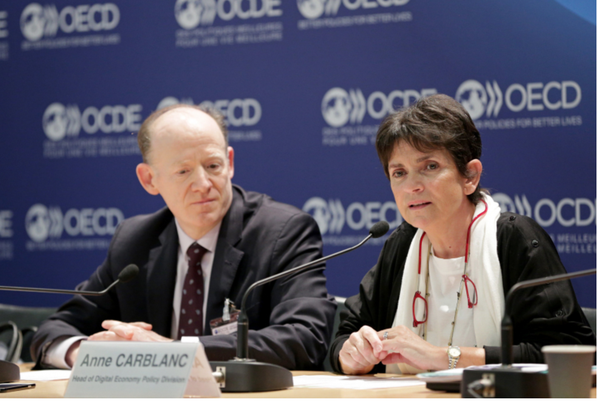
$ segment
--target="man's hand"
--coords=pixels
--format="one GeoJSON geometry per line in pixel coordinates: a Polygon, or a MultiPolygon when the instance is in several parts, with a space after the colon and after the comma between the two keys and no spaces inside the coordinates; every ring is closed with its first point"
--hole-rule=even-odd
{"type": "Polygon", "coordinates": [[[65,360],[68,366],[71,368],[74,366],[79,350],[81,341],[75,341],[69,348],[65,356],[65,360]]]}
{"type": "Polygon", "coordinates": [[[343,373],[348,374],[368,374],[373,368],[373,367],[381,361],[379,355],[383,348],[382,342],[377,332],[372,328],[368,326],[363,326],[358,332],[354,332],[344,344],[339,354],[339,360],[343,373]]]}
{"type": "MultiPolygon", "coordinates": [[[[114,320],[106,320],[102,323],[102,327],[107,330],[93,334],[86,340],[91,341],[146,341],[169,342],[174,340],[164,337],[152,331],[152,325],[144,322],[138,322],[126,323],[114,320]]],[[[77,341],[70,346],[65,356],[66,363],[72,368],[74,366],[79,350],[81,341],[77,341]]]]}
{"type": "Polygon", "coordinates": [[[146,341],[169,342],[173,341],[172,339],[164,337],[152,331],[152,325],[144,322],[138,322],[126,323],[114,320],[106,320],[102,323],[102,327],[107,330],[96,333],[89,337],[88,340],[93,341],[146,341]]]}

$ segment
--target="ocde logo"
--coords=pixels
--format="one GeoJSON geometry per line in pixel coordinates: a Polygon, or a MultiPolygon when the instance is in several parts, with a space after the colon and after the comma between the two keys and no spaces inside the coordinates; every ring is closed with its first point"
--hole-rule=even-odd
{"type": "Polygon", "coordinates": [[[381,7],[401,6],[407,4],[410,0],[297,0],[297,5],[299,10],[304,17],[310,19],[316,19],[323,15],[324,13],[329,16],[333,16],[337,14],[341,4],[346,8],[351,11],[359,9],[369,9],[381,7]]]}
{"type": "Polygon", "coordinates": [[[6,11],[0,10],[0,39],[4,39],[8,37],[9,36],[8,23],[8,12],[6,11]]]}
{"type": "Polygon", "coordinates": [[[225,21],[229,21],[236,17],[244,20],[265,17],[274,17],[282,15],[282,10],[279,8],[281,4],[281,0],[177,0],[175,6],[175,18],[181,27],[188,30],[193,29],[200,25],[212,25],[216,16],[225,21]]]}
{"type": "MultiPolygon", "coordinates": [[[[215,109],[224,115],[228,125],[235,127],[256,125],[260,121],[262,114],[262,109],[261,105],[256,99],[250,98],[244,99],[222,100],[210,101],[206,100],[198,104],[203,107],[215,109]]],[[[158,105],[157,109],[159,109],[176,104],[194,104],[192,98],[178,99],[170,96],[161,100],[158,105]]]]}
{"type": "Polygon", "coordinates": [[[180,26],[185,29],[192,29],[196,27],[200,24],[205,25],[209,25],[213,23],[216,15],[216,0],[177,0],[175,6],[175,17],[180,26]]]}
{"type": "Polygon", "coordinates": [[[475,80],[468,80],[460,85],[456,93],[455,99],[460,102],[474,120],[483,116],[485,111],[487,118],[497,116],[504,102],[508,109],[514,112],[518,112],[524,109],[531,111],[539,111],[545,108],[552,110],[563,109],[570,109],[575,107],[581,102],[581,88],[575,81],[552,81],[545,84],[540,82],[528,83],[524,85],[516,83],[510,85],[504,95],[496,80],[491,83],[487,80],[485,86],[475,80]]]}
{"type": "Polygon", "coordinates": [[[437,93],[436,89],[423,89],[419,92],[415,90],[396,90],[392,91],[387,95],[379,91],[375,91],[368,96],[367,101],[360,89],[350,89],[349,92],[339,87],[331,88],[324,96],[321,107],[324,119],[331,127],[341,127],[348,123],[355,124],[361,123],[366,113],[373,119],[382,119],[390,112],[399,107],[408,105],[413,101],[437,93]],[[400,100],[400,104],[396,104],[396,100],[400,100]]]}
{"type": "Polygon", "coordinates": [[[59,13],[55,5],[50,5],[42,6],[37,3],[30,3],[23,11],[21,15],[20,22],[21,30],[25,38],[30,41],[35,41],[39,40],[44,36],[55,36],[59,28],[64,33],[97,31],[114,29],[118,24],[120,20],[120,12],[118,7],[114,3],[96,4],[90,5],[66,6],[59,13]]]}
{"type": "Polygon", "coordinates": [[[49,139],[53,141],[57,141],[63,139],[68,134],[72,136],[77,135],[80,130],[80,113],[78,107],[73,105],[65,106],[59,103],[54,103],[47,107],[44,113],[42,123],[44,131],[49,139]]]}
{"type": "Polygon", "coordinates": [[[26,215],[25,224],[26,230],[30,238],[36,242],[41,242],[45,241],[49,238],[60,238],[64,230],[70,236],[79,236],[110,235],[114,234],[117,226],[124,218],[123,212],[116,208],[97,208],[99,209],[85,208],[80,210],[76,209],[69,209],[64,215],[59,207],[47,207],[41,204],[35,204],[29,210],[26,215]]]}
{"type": "Polygon", "coordinates": [[[503,193],[496,193],[491,196],[501,207],[501,211],[507,211],[516,213],[533,218],[539,224],[544,227],[552,226],[556,220],[562,227],[579,226],[577,227],[587,226],[595,222],[596,212],[596,204],[589,199],[585,198],[564,198],[556,203],[550,199],[546,198],[540,199],[533,208],[525,195],[515,195],[513,200],[510,196],[503,193]]]}
{"type": "Polygon", "coordinates": [[[13,236],[12,223],[13,212],[9,210],[0,210],[0,238],[10,238],[13,236]]]}
{"type": "Polygon", "coordinates": [[[339,199],[331,199],[327,202],[323,199],[319,197],[312,197],[306,201],[302,209],[306,212],[311,214],[316,221],[322,235],[327,233],[332,234],[340,234],[346,222],[349,227],[353,230],[369,229],[375,223],[382,220],[388,221],[391,229],[398,227],[403,220],[394,202],[389,201],[384,203],[378,202],[366,202],[365,204],[358,202],[351,203],[346,210],[339,199]]]}
{"type": "Polygon", "coordinates": [[[88,107],[81,113],[77,105],[69,105],[65,106],[60,103],[53,103],[48,106],[43,115],[42,124],[45,133],[48,138],[53,141],[58,141],[63,139],[66,135],[73,136],[77,136],[82,128],[87,134],[95,134],[98,130],[104,133],[116,133],[128,131],[136,131],[140,128],[140,124],[142,120],[141,111],[143,107],[139,104],[134,104],[127,106],[121,105],[109,106],[105,106],[99,109],[93,106],[88,107]]]}

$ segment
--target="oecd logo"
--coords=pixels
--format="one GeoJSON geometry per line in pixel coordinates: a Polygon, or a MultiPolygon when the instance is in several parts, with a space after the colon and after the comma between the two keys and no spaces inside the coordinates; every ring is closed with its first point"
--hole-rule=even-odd
{"type": "Polygon", "coordinates": [[[45,8],[37,3],[31,3],[22,11],[20,22],[21,30],[26,39],[30,41],[36,41],[42,38],[45,34],[51,36],[55,35],[58,29],[58,15],[55,7],[46,6],[45,8]]]}
{"type": "MultiPolygon", "coordinates": [[[[228,125],[233,127],[250,126],[256,125],[260,121],[262,114],[262,107],[258,100],[251,98],[242,99],[238,98],[233,100],[222,99],[214,101],[205,100],[198,105],[209,109],[213,109],[221,113],[225,118],[228,125]]],[[[178,99],[171,96],[167,96],[160,101],[157,107],[159,109],[173,105],[180,104],[194,105],[193,98],[184,98],[178,99]]]]}
{"type": "Polygon", "coordinates": [[[121,210],[114,208],[103,208],[93,209],[89,208],[77,209],[69,209],[64,215],[60,208],[55,206],[47,207],[42,204],[35,204],[28,210],[25,220],[25,226],[28,234],[32,241],[39,243],[43,242],[49,239],[59,239],[64,231],[70,236],[94,236],[113,235],[118,224],[124,220],[124,215],[121,210]]]}
{"type": "Polygon", "coordinates": [[[0,210],[0,238],[10,238],[13,236],[12,223],[13,212],[10,210],[0,210]]]}
{"type": "Polygon", "coordinates": [[[6,11],[0,10],[0,39],[4,39],[8,37],[9,35],[9,30],[7,29],[8,25],[8,12],[6,11]]]}
{"type": "Polygon", "coordinates": [[[340,199],[330,199],[328,202],[320,197],[312,197],[306,201],[302,209],[306,212],[311,214],[318,225],[322,235],[327,234],[340,234],[346,222],[350,229],[357,231],[365,228],[369,229],[372,225],[381,220],[388,221],[392,230],[396,228],[403,220],[396,206],[395,202],[389,201],[383,203],[379,202],[353,202],[345,209],[340,199]]]}
{"type": "Polygon", "coordinates": [[[596,212],[596,205],[592,200],[585,198],[564,198],[556,202],[548,198],[542,198],[532,206],[525,195],[520,196],[516,195],[512,199],[509,195],[502,193],[496,193],[491,196],[500,206],[502,212],[512,212],[531,217],[543,227],[550,227],[556,222],[565,227],[569,227],[573,226],[580,227],[588,226],[595,222],[596,212]]]}
{"type": "Polygon", "coordinates": [[[175,17],[180,26],[185,29],[193,29],[200,25],[211,25],[214,21],[216,14],[216,0],[177,0],[175,6],[175,17]]]}
{"type": "Polygon", "coordinates": [[[265,17],[274,17],[283,15],[280,8],[281,0],[254,0],[250,1],[242,0],[177,0],[175,6],[175,17],[181,27],[188,30],[196,28],[199,25],[212,25],[217,15],[222,21],[229,21],[235,18],[244,20],[265,17]]]}
{"type": "Polygon", "coordinates": [[[334,16],[338,13],[340,6],[342,5],[349,10],[368,9],[382,7],[401,6],[407,4],[410,0],[297,0],[297,5],[299,10],[304,17],[308,19],[314,19],[318,18],[324,14],[334,16]]]}
{"type": "Polygon", "coordinates": [[[473,120],[480,118],[486,112],[487,116],[496,116],[502,105],[502,93],[496,82],[492,85],[486,81],[486,88],[479,82],[475,80],[469,80],[460,85],[455,97],[463,106],[470,115],[473,120]]]}
{"type": "Polygon", "coordinates": [[[370,94],[366,98],[360,89],[350,89],[348,92],[342,88],[336,87],[331,89],[324,95],[321,107],[324,120],[332,127],[341,127],[348,123],[355,124],[360,124],[363,120],[366,114],[373,119],[378,120],[383,118],[398,107],[409,105],[413,101],[437,93],[436,89],[432,88],[424,89],[420,91],[412,90],[394,90],[387,94],[380,91],[375,91],[370,94]]]}
{"type": "Polygon", "coordinates": [[[99,109],[93,106],[88,107],[81,113],[78,105],[69,105],[65,106],[60,103],[51,103],[44,112],[42,123],[45,134],[51,141],[58,141],[63,139],[67,136],[77,136],[81,129],[88,134],[94,134],[99,131],[105,133],[118,133],[128,131],[137,131],[140,127],[142,119],[141,113],[142,107],[140,104],[122,105],[108,105],[104,106],[99,109]]]}
{"type": "Polygon", "coordinates": [[[53,141],[58,141],[63,139],[67,134],[72,135],[77,135],[80,130],[80,113],[78,107],[71,105],[65,106],[59,103],[54,103],[47,107],[44,113],[42,123],[44,132],[49,139],[53,141]]]}
{"type": "Polygon", "coordinates": [[[31,3],[23,10],[20,20],[21,31],[26,39],[33,42],[41,39],[45,36],[55,36],[59,30],[66,34],[75,32],[82,33],[91,31],[112,30],[117,26],[120,20],[120,10],[115,4],[111,3],[87,5],[67,6],[59,11],[55,5],[50,5],[42,6],[37,3],[31,3]]]}
{"type": "Polygon", "coordinates": [[[331,200],[327,203],[324,199],[317,197],[312,197],[303,205],[303,211],[311,214],[316,222],[322,235],[323,235],[329,232],[332,234],[341,232],[345,221],[344,213],[344,209],[340,200],[331,200]]]}
{"type": "Polygon", "coordinates": [[[519,112],[523,110],[534,111],[565,109],[570,109],[578,106],[582,97],[581,87],[574,81],[551,81],[547,83],[537,82],[532,82],[525,84],[514,83],[508,86],[504,94],[496,81],[486,81],[485,86],[475,80],[467,80],[460,85],[454,98],[460,102],[474,120],[478,119],[485,114],[487,118],[496,117],[504,104],[511,112],[519,112]]]}
{"type": "Polygon", "coordinates": [[[493,200],[499,204],[501,208],[501,212],[511,212],[516,213],[530,217],[532,217],[532,209],[530,204],[526,196],[524,194],[521,198],[518,194],[514,196],[514,200],[509,196],[503,193],[497,193],[492,195],[493,200]]]}
{"type": "Polygon", "coordinates": [[[56,208],[51,208],[51,211],[45,206],[41,204],[36,204],[30,208],[26,216],[25,224],[27,233],[32,240],[36,242],[44,242],[50,235],[54,237],[59,237],[62,229],[60,222],[60,218],[57,218],[56,208]]]}
{"type": "Polygon", "coordinates": [[[164,98],[158,103],[156,110],[159,110],[163,108],[168,107],[179,104],[184,104],[193,105],[193,100],[190,98],[184,98],[178,99],[174,97],[170,96],[168,96],[164,98]]]}
{"type": "Polygon", "coordinates": [[[297,5],[299,10],[304,17],[308,19],[315,19],[320,17],[324,12],[326,5],[329,10],[333,2],[329,0],[297,0],[297,5]]]}
{"type": "Polygon", "coordinates": [[[325,95],[322,101],[322,114],[326,122],[333,127],[339,127],[344,126],[347,122],[356,123],[361,123],[366,112],[366,102],[362,92],[358,89],[354,90],[352,89],[348,92],[341,88],[336,87],[329,90],[325,95]]]}

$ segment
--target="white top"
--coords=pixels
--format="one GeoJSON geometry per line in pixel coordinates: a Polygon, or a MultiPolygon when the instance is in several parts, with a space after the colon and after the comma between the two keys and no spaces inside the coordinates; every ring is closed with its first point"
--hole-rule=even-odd
{"type": "MultiPolygon", "coordinates": [[[[457,295],[462,277],[465,258],[441,259],[432,254],[429,265],[430,272],[428,305],[427,342],[437,346],[448,346],[457,300],[457,295]]],[[[467,347],[476,346],[476,341],[473,324],[473,314],[476,308],[468,309],[467,295],[464,287],[460,301],[452,345],[467,347]]],[[[473,302],[473,292],[470,290],[470,296],[473,302]]]]}
{"type": "MultiPolygon", "coordinates": [[[[500,205],[489,196],[483,193],[483,202],[477,202],[474,216],[482,215],[471,226],[468,266],[467,273],[477,287],[479,296],[478,303],[473,310],[473,328],[478,346],[500,346],[500,324],[504,310],[504,295],[500,262],[498,258],[497,231],[497,222],[501,212],[500,205]]],[[[413,327],[413,298],[416,291],[425,292],[425,279],[428,269],[427,259],[421,262],[421,275],[423,279],[418,279],[418,272],[420,248],[427,249],[431,245],[429,239],[422,230],[418,229],[410,245],[405,264],[397,308],[393,323],[391,327],[404,326],[420,336],[424,326],[413,327]]],[[[404,373],[421,373],[422,370],[403,363],[387,365],[386,372],[400,371],[404,373]]],[[[420,302],[416,307],[417,315],[421,317],[420,307],[424,304],[420,302]]]]}
{"type": "MultiPolygon", "coordinates": [[[[180,312],[181,295],[184,284],[184,280],[187,272],[189,259],[186,253],[187,249],[193,242],[197,242],[207,250],[202,259],[202,272],[204,279],[204,294],[203,315],[205,320],[208,300],[210,279],[221,222],[197,241],[190,237],[184,232],[175,217],[176,226],[179,242],[175,288],[172,307],[173,309],[171,327],[171,338],[177,338],[178,334],[178,327],[180,312]]],[[[73,337],[58,337],[49,347],[45,354],[44,363],[58,368],[70,369],[65,359],[68,350],[72,344],[83,339],[88,338],[83,336],[75,336],[73,337]]],[[[206,326],[206,322],[204,321],[204,330],[206,326]]]]}

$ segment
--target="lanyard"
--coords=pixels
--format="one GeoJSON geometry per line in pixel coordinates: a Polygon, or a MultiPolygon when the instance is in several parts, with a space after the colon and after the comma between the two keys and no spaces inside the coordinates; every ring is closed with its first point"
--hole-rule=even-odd
{"type": "MultiPolygon", "coordinates": [[[[458,313],[459,303],[464,285],[468,300],[468,308],[473,308],[477,303],[477,290],[474,283],[466,274],[468,262],[471,229],[475,221],[485,214],[488,209],[486,202],[482,200],[486,208],[478,215],[473,218],[468,228],[466,240],[466,246],[463,272],[459,288],[453,321],[451,325],[451,332],[447,346],[452,346],[452,342],[458,313]],[[470,297],[468,288],[466,284],[468,280],[474,287],[473,300],[470,297]]],[[[427,301],[430,295],[429,292],[429,260],[431,253],[431,244],[429,242],[426,262],[427,270],[425,289],[425,296],[422,296],[419,290],[416,291],[413,302],[413,324],[415,328],[420,324],[424,324],[424,331],[422,337],[426,341],[427,333],[428,307],[427,301]],[[415,313],[415,305],[418,298],[423,300],[424,304],[424,317],[422,321],[417,320],[415,313]]],[[[419,247],[418,270],[418,281],[417,288],[419,288],[421,273],[422,245],[426,233],[424,232],[421,237],[419,247]]]]}

